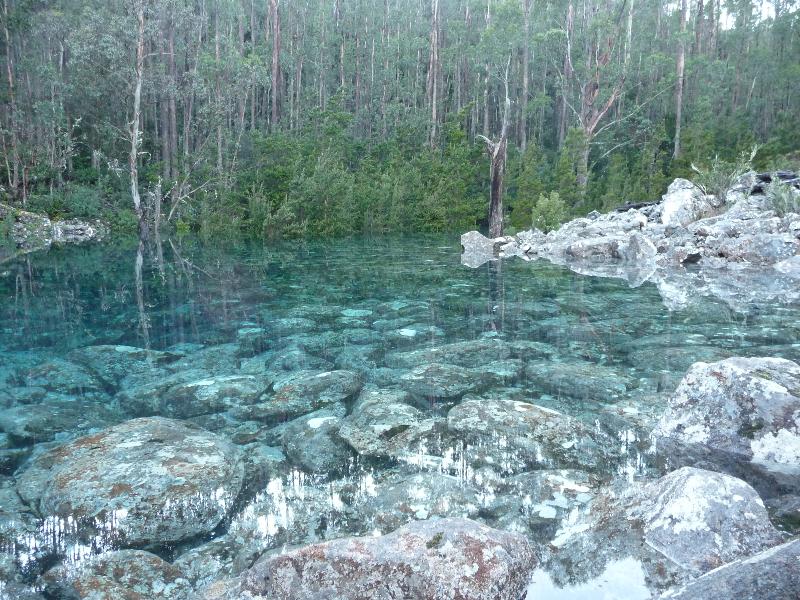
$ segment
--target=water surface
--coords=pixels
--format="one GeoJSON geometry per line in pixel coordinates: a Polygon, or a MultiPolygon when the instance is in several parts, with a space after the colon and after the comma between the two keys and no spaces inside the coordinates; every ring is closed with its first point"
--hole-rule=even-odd
{"type": "MultiPolygon", "coordinates": [[[[335,448],[300,448],[285,433],[294,413],[282,419],[255,413],[246,406],[205,407],[171,404],[162,414],[203,426],[262,459],[225,520],[210,534],[181,543],[151,544],[148,549],[177,564],[192,564],[197,585],[241,570],[245,556],[329,538],[391,530],[409,519],[460,515],[524,533],[540,543],[554,540],[561,520],[587,502],[604,482],[658,477],[670,460],[653,451],[647,434],[690,364],[734,355],[800,358],[800,305],[760,306],[738,312],[713,299],[701,298],[682,311],[668,311],[653,284],[631,289],[621,280],[586,277],[547,263],[510,260],[473,269],[461,266],[456,236],[284,242],[269,246],[243,241],[221,245],[175,240],[141,248],[136,243],[54,249],[0,264],[0,405],[5,414],[0,481],[7,492],[32,458],[54,446],[134,416],[125,401],[161,379],[191,372],[195,379],[252,375],[264,384],[262,400],[270,401],[280,383],[300,371],[315,374],[344,371],[354,374],[360,391],[332,404],[306,424],[312,428],[349,418],[361,394],[395,393],[433,423],[431,432],[380,456],[361,456],[332,432],[324,440],[335,448]],[[531,403],[559,413],[611,441],[613,460],[547,458],[535,469],[508,440],[516,432],[499,429],[487,438],[446,428],[448,411],[463,402],[495,399],[531,403]],[[117,374],[98,389],[31,379],[31,370],[90,346],[127,346],[172,352],[180,360],[136,374],[117,374]],[[78,402],[97,418],[42,421],[18,408],[78,402]],[[444,371],[426,373],[433,355],[444,371]],[[494,360],[492,342],[510,350],[494,360]],[[465,346],[490,349],[474,357],[465,346]],[[441,354],[408,353],[445,348],[441,354]],[[421,382],[408,377],[421,368],[421,382]]],[[[7,519],[0,535],[4,551],[14,554],[32,583],[48,568],[115,547],[114,539],[71,539],[69,535],[44,535],[34,550],[20,540],[7,519]]],[[[598,584],[590,573],[570,580],[539,570],[530,589],[557,599],[565,582],[575,597],[592,597],[599,588],[610,597],[642,598],[645,576],[615,577],[628,559],[615,557],[598,584]]],[[[46,515],[32,517],[45,528],[46,515]]]]}

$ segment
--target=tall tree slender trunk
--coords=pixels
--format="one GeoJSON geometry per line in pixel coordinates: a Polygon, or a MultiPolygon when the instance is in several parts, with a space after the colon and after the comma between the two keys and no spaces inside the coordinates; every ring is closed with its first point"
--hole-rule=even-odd
{"type": "Polygon", "coordinates": [[[130,146],[129,158],[130,186],[134,208],[138,221],[140,235],[145,236],[147,228],[139,190],[138,171],[138,158],[140,143],[141,96],[144,73],[145,55],[145,0],[136,0],[135,7],[137,26],[137,37],[133,107],[133,112],[129,130],[130,146]]]}
{"type": "Polygon", "coordinates": [[[436,146],[438,131],[439,71],[440,73],[439,46],[440,25],[439,20],[439,0],[431,0],[431,11],[430,54],[428,76],[429,99],[431,108],[431,126],[429,138],[429,142],[432,148],[436,146]]]}
{"type": "MultiPolygon", "coordinates": [[[[11,156],[11,164],[7,167],[9,192],[13,197],[17,197],[20,180],[20,159],[18,137],[17,109],[16,105],[14,67],[14,51],[9,26],[9,18],[10,14],[8,0],[3,0],[3,23],[6,53],[6,69],[9,101],[8,108],[8,124],[10,132],[11,156]]],[[[23,202],[26,199],[23,193],[23,202]]]]}
{"type": "Polygon", "coordinates": [[[681,0],[680,17],[680,36],[677,61],[677,75],[675,98],[675,110],[676,114],[673,159],[677,159],[680,155],[681,149],[681,144],[680,140],[681,130],[684,79],[685,59],[685,39],[687,15],[687,0],[681,0]]]}
{"type": "Polygon", "coordinates": [[[272,54],[271,77],[272,92],[271,101],[271,123],[273,129],[277,128],[279,116],[280,66],[279,62],[281,45],[280,22],[278,0],[270,0],[270,7],[272,27],[272,54]]]}
{"type": "Polygon", "coordinates": [[[490,198],[488,219],[490,237],[494,238],[502,236],[504,228],[503,217],[503,184],[507,153],[508,131],[510,119],[511,101],[509,95],[508,75],[511,58],[509,57],[505,72],[504,82],[505,86],[505,97],[500,138],[495,142],[484,136],[478,136],[485,142],[490,161],[490,198]]]}
{"type": "Polygon", "coordinates": [[[528,111],[529,82],[530,58],[530,22],[531,0],[523,0],[524,29],[522,68],[523,72],[520,124],[520,148],[523,153],[527,150],[528,111]]]}
{"type": "Polygon", "coordinates": [[[562,88],[560,97],[559,110],[558,149],[562,148],[566,136],[567,126],[567,119],[568,97],[571,84],[572,73],[571,50],[571,43],[573,32],[574,9],[571,1],[567,9],[566,23],[567,43],[563,65],[563,75],[562,88]]]}

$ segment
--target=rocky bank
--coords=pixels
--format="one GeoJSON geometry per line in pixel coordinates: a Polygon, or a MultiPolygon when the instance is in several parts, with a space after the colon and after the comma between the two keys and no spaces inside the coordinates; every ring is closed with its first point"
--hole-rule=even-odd
{"type": "Polygon", "coordinates": [[[800,191],[795,184],[786,186],[785,193],[794,200],[778,204],[768,193],[765,181],[777,175],[750,173],[719,197],[707,194],[698,186],[684,179],[675,179],[659,202],[621,208],[605,214],[594,212],[583,218],[577,218],[546,234],[536,229],[521,232],[514,236],[490,239],[474,231],[461,236],[462,264],[476,268],[488,261],[516,256],[526,260],[543,259],[565,266],[580,274],[625,279],[633,288],[648,282],[655,283],[668,309],[685,308],[701,295],[721,298],[733,308],[765,302],[796,300],[800,298],[800,214],[793,212],[800,204],[800,191]]]}

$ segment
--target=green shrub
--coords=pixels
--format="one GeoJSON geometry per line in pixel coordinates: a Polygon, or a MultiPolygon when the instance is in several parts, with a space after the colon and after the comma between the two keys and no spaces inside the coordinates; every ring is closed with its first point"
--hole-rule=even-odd
{"type": "Polygon", "coordinates": [[[549,195],[541,194],[540,195],[532,210],[532,226],[546,232],[556,229],[569,218],[569,212],[564,202],[560,197],[558,192],[550,192],[549,195]]]}
{"type": "Polygon", "coordinates": [[[698,167],[692,163],[692,168],[697,175],[694,179],[694,183],[698,185],[706,194],[711,194],[720,199],[724,199],[725,193],[739,181],[742,177],[753,169],[752,163],[758,151],[758,146],[753,146],[750,152],[743,151],[736,160],[732,162],[727,161],[715,156],[708,167],[698,167]]]}
{"type": "Polygon", "coordinates": [[[782,182],[776,178],[768,186],[765,193],[769,206],[775,211],[778,216],[782,217],[790,213],[800,213],[800,191],[796,190],[793,186],[782,182]]]}

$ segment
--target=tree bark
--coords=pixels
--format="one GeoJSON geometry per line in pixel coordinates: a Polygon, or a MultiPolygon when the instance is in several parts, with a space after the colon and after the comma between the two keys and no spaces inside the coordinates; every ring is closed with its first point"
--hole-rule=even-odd
{"type": "Polygon", "coordinates": [[[524,28],[523,53],[522,67],[523,73],[523,85],[521,102],[520,131],[520,148],[523,153],[527,150],[528,111],[527,107],[528,103],[529,90],[530,48],[529,40],[530,34],[530,22],[531,0],[523,0],[524,28]]]}
{"type": "Polygon", "coordinates": [[[137,25],[137,45],[135,69],[135,77],[132,120],[129,127],[130,149],[129,155],[130,187],[134,208],[138,221],[140,235],[145,236],[147,228],[139,190],[138,171],[138,156],[140,144],[140,129],[141,95],[144,73],[145,51],[145,7],[144,0],[136,0],[135,6],[137,25]]]}
{"type": "Polygon", "coordinates": [[[277,127],[279,116],[280,67],[279,60],[281,47],[280,26],[280,20],[278,6],[278,0],[270,0],[270,5],[272,28],[272,54],[271,77],[272,92],[271,101],[271,123],[273,130],[277,127]]]}
{"type": "Polygon", "coordinates": [[[440,28],[439,19],[439,0],[431,0],[431,8],[432,12],[431,21],[430,46],[430,52],[428,78],[429,96],[431,111],[431,128],[429,138],[430,147],[435,147],[438,133],[438,116],[439,74],[440,69],[439,62],[439,32],[440,28]]]}
{"type": "Polygon", "coordinates": [[[486,144],[490,162],[490,199],[488,219],[489,223],[489,233],[491,238],[502,237],[504,228],[503,217],[503,184],[507,153],[508,132],[510,117],[511,101],[509,96],[508,73],[511,59],[509,58],[505,72],[505,97],[501,133],[499,139],[496,143],[484,136],[479,136],[486,144]]]}
{"type": "MultiPolygon", "coordinates": [[[[4,0],[3,5],[4,14],[3,23],[6,51],[6,70],[8,86],[9,104],[8,124],[10,132],[11,154],[11,164],[8,170],[8,179],[9,191],[12,197],[17,197],[20,180],[20,157],[18,145],[17,116],[15,93],[14,62],[14,51],[8,24],[9,20],[9,13],[8,0],[4,0]]],[[[23,193],[23,202],[26,197],[23,193]]]]}
{"type": "Polygon", "coordinates": [[[681,148],[680,140],[681,130],[684,78],[685,58],[685,40],[687,13],[687,0],[681,0],[680,17],[680,36],[677,61],[677,77],[675,97],[675,109],[676,113],[673,160],[680,156],[681,148]]]}

